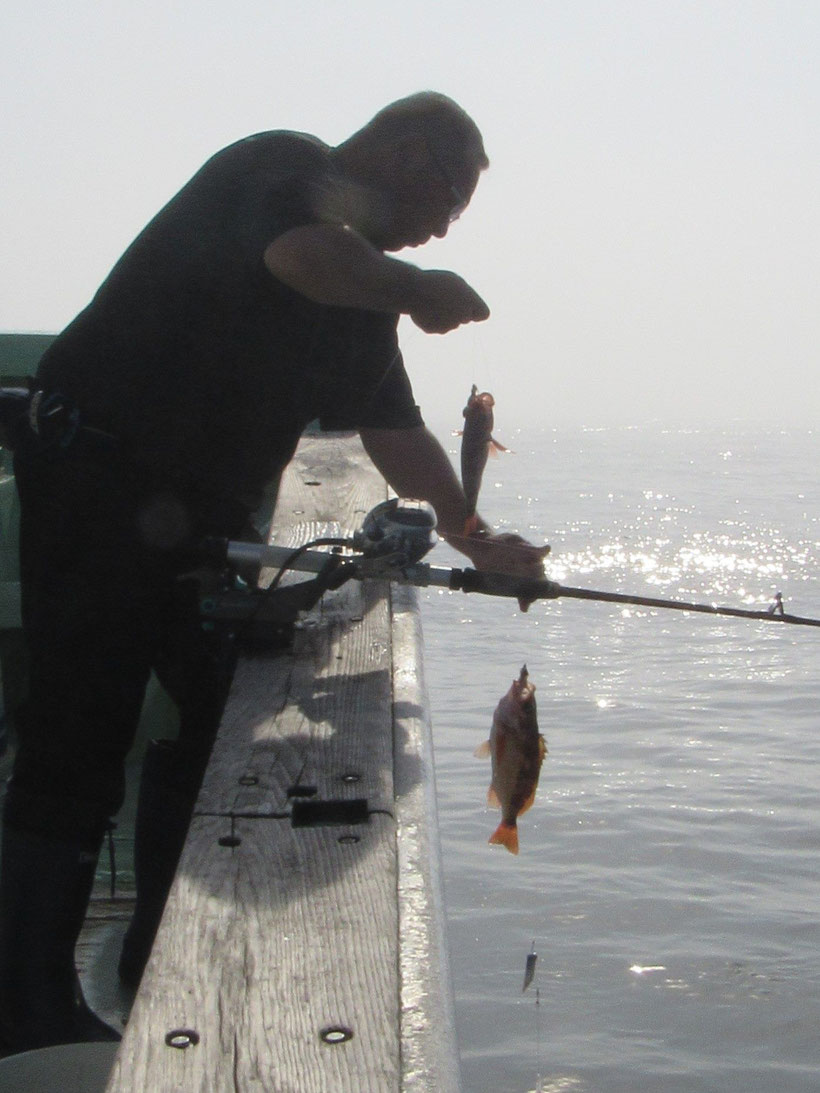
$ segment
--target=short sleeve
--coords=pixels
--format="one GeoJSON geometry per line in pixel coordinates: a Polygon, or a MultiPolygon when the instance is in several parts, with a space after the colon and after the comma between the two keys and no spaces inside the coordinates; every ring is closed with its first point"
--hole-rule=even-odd
{"type": "Polygon", "coordinates": [[[322,428],[330,430],[365,428],[407,429],[423,425],[421,412],[415,401],[410,380],[406,372],[397,337],[398,316],[343,309],[333,309],[336,313],[332,324],[333,334],[325,349],[332,359],[326,360],[327,370],[334,378],[324,396],[320,422],[322,428]]]}

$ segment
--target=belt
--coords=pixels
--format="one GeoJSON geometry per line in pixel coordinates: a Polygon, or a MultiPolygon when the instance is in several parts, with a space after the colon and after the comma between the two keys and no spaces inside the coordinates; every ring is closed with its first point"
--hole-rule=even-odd
{"type": "Polygon", "coordinates": [[[110,450],[118,446],[117,438],[106,431],[84,423],[78,409],[71,399],[58,393],[48,394],[41,390],[30,390],[23,388],[0,388],[0,444],[11,451],[32,438],[44,446],[64,448],[75,447],[110,450]]]}
{"type": "Polygon", "coordinates": [[[189,497],[197,497],[208,503],[226,506],[246,520],[256,506],[248,499],[239,499],[231,493],[214,491],[211,485],[182,468],[161,466],[144,459],[117,436],[95,425],[87,424],[73,400],[60,394],[20,388],[0,388],[0,446],[19,453],[39,450],[96,456],[115,453],[117,462],[140,473],[154,475],[189,497]]]}

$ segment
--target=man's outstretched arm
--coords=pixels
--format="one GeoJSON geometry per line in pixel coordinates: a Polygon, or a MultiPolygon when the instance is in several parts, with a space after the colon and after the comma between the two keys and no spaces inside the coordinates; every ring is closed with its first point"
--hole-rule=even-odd
{"type": "Polygon", "coordinates": [[[287,286],[319,304],[408,315],[426,333],[445,333],[463,324],[488,318],[489,310],[485,302],[465,280],[453,272],[444,270],[424,270],[409,263],[384,254],[354,230],[340,225],[310,224],[289,230],[274,240],[265,250],[264,261],[269,272],[287,286]]]}

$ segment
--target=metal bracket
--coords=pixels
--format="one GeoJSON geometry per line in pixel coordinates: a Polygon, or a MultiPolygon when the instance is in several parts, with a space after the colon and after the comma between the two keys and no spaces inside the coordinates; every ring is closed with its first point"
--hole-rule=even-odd
{"type": "Polygon", "coordinates": [[[363,824],[369,821],[368,799],[358,798],[355,799],[307,800],[293,801],[291,813],[292,827],[341,826],[363,824]]]}

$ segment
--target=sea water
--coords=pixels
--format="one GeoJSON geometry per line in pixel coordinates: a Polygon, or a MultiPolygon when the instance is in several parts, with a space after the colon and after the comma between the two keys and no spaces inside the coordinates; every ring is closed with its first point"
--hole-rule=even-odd
{"type": "MultiPolygon", "coordinates": [[[[568,599],[539,602],[523,615],[511,601],[427,589],[422,595],[427,681],[432,713],[450,951],[465,1093],[816,1093],[820,1084],[820,629],[568,599]],[[539,723],[549,747],[535,804],[520,820],[520,856],[486,844],[499,816],[485,806],[490,764],[472,753],[488,735],[493,709],[525,662],[537,689],[539,723]],[[533,946],[538,955],[533,983],[522,992],[525,963],[533,946]]],[[[762,609],[781,591],[787,612],[820,618],[819,432],[743,426],[686,430],[649,426],[526,430],[501,437],[515,451],[488,464],[479,507],[497,526],[552,544],[546,575],[564,585],[762,609]]],[[[460,556],[439,545],[430,562],[461,565],[460,556]]]]}

